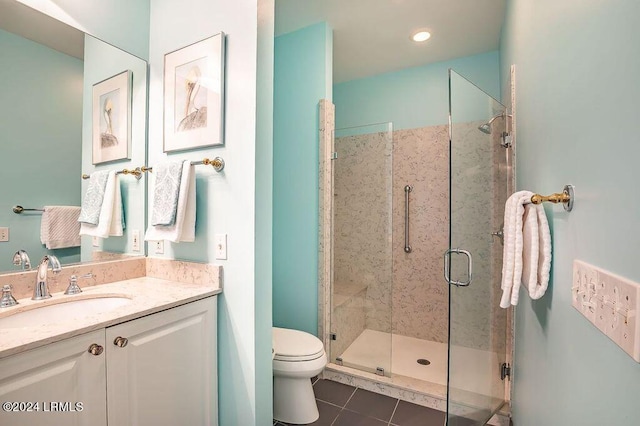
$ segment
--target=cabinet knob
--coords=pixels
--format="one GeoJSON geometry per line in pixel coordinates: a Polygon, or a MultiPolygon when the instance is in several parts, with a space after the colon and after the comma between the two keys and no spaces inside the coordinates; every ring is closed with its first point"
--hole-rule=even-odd
{"type": "Polygon", "coordinates": [[[95,344],[91,344],[88,350],[88,352],[95,356],[97,356],[101,355],[104,350],[104,348],[103,347],[99,345],[94,343],[95,344]]]}
{"type": "Polygon", "coordinates": [[[115,345],[122,348],[123,347],[125,347],[128,343],[128,339],[123,337],[119,337],[116,337],[114,341],[114,345],[115,345]]]}

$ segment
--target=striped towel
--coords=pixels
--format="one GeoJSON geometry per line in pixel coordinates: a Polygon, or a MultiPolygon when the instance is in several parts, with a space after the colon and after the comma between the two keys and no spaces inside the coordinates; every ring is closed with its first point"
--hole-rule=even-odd
{"type": "Polygon", "coordinates": [[[41,242],[45,245],[47,249],[56,249],[80,246],[81,242],[80,233],[80,224],[78,220],[80,214],[81,208],[76,206],[45,206],[41,221],[41,227],[40,234],[41,242]]]}

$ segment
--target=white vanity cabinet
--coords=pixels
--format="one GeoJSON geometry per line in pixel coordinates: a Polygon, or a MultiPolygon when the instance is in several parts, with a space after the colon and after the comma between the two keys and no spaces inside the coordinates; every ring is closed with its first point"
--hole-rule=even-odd
{"type": "Polygon", "coordinates": [[[186,425],[217,425],[217,417],[216,308],[215,297],[202,300],[115,326],[106,329],[107,392],[109,425],[163,426],[186,425]]]}
{"type": "Polygon", "coordinates": [[[5,426],[96,426],[107,425],[106,412],[105,333],[102,329],[30,350],[0,360],[0,401],[3,405],[0,411],[0,425],[5,426]],[[83,407],[78,407],[75,403],[80,403],[83,407]],[[95,354],[89,352],[90,347],[95,354]]]}
{"type": "Polygon", "coordinates": [[[209,297],[194,302],[30,350],[0,360],[0,403],[7,401],[40,403],[39,412],[12,412],[0,411],[0,426],[69,426],[76,425],[107,426],[217,425],[217,378],[216,297],[209,297]],[[82,411],[62,412],[59,406],[56,412],[51,411],[51,402],[69,402],[73,408],[76,402],[82,403],[82,411]]]}

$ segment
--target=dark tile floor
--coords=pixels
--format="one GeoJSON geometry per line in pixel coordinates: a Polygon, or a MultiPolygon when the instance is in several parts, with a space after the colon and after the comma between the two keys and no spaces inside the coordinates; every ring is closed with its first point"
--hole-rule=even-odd
{"type": "MultiPolygon", "coordinates": [[[[445,413],[361,389],[327,380],[316,379],[314,383],[314,390],[318,406],[320,417],[313,425],[322,426],[383,426],[387,425],[400,426],[444,426],[445,413]]],[[[289,426],[285,423],[274,422],[278,426],[289,426]]]]}

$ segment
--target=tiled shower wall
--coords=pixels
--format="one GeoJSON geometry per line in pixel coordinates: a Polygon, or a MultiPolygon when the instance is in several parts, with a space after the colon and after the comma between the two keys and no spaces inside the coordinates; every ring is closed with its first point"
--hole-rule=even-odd
{"type": "MultiPolygon", "coordinates": [[[[442,257],[449,244],[449,136],[447,125],[395,131],[392,142],[385,132],[336,138],[334,143],[339,158],[334,163],[334,279],[333,294],[334,322],[331,327],[338,333],[338,341],[333,343],[332,354],[338,355],[366,328],[440,342],[448,341],[448,287],[443,278],[442,257]],[[404,185],[413,186],[410,196],[410,237],[411,253],[404,253],[404,185]],[[391,192],[393,208],[389,208],[391,192]],[[391,177],[390,163],[394,169],[391,177]]],[[[460,156],[466,174],[453,191],[465,200],[464,211],[474,213],[472,222],[458,221],[453,226],[460,237],[469,242],[466,249],[488,258],[489,262],[477,262],[474,266],[474,283],[485,283],[468,288],[464,298],[453,299],[457,310],[466,314],[454,319],[454,326],[459,326],[456,338],[464,346],[484,349],[505,339],[494,327],[504,318],[491,313],[497,306],[501,268],[494,258],[502,255],[499,243],[491,241],[490,233],[502,219],[503,200],[492,188],[492,182],[501,179],[503,170],[491,171],[492,157],[505,154],[495,148],[487,150],[487,136],[477,130],[479,123],[463,123],[455,126],[456,139],[454,155],[460,156]]],[[[492,146],[499,146],[494,132],[492,146]]]]}
{"type": "MultiPolygon", "coordinates": [[[[452,171],[453,175],[451,200],[453,212],[451,246],[467,250],[473,255],[473,282],[467,287],[454,287],[452,292],[451,339],[453,344],[485,350],[490,348],[492,300],[491,284],[492,280],[492,226],[493,206],[492,199],[493,165],[492,161],[493,153],[488,141],[489,136],[479,131],[477,126],[483,123],[453,123],[452,128],[452,171]]],[[[459,255],[451,255],[452,279],[465,279],[467,270],[465,258],[459,255]]]]}
{"type": "Polygon", "coordinates": [[[339,338],[332,345],[332,357],[340,355],[365,328],[391,332],[391,300],[392,266],[390,261],[392,254],[391,227],[392,141],[390,132],[378,132],[364,135],[347,136],[335,139],[335,147],[338,157],[334,163],[333,226],[333,307],[334,311],[332,329],[339,338]]]}
{"type": "Polygon", "coordinates": [[[394,132],[394,163],[393,213],[394,217],[393,284],[393,332],[401,335],[440,342],[447,342],[448,326],[448,288],[443,279],[442,255],[448,247],[449,227],[449,145],[448,126],[431,126],[394,132]],[[410,193],[409,222],[411,253],[404,253],[405,184],[414,188],[410,193]]]}
{"type": "Polygon", "coordinates": [[[442,254],[448,246],[448,126],[433,126],[423,128],[394,131],[392,141],[390,133],[382,132],[336,138],[334,144],[339,157],[334,163],[334,310],[336,298],[341,301],[345,317],[347,312],[345,297],[363,297],[362,302],[350,301],[350,325],[336,324],[340,345],[345,347],[360,333],[353,333],[355,326],[442,342],[447,342],[448,289],[442,278],[442,254]],[[414,188],[410,194],[410,243],[413,250],[408,254],[404,252],[404,185],[410,185],[414,188]],[[365,321],[358,321],[359,314],[365,321]]]}

